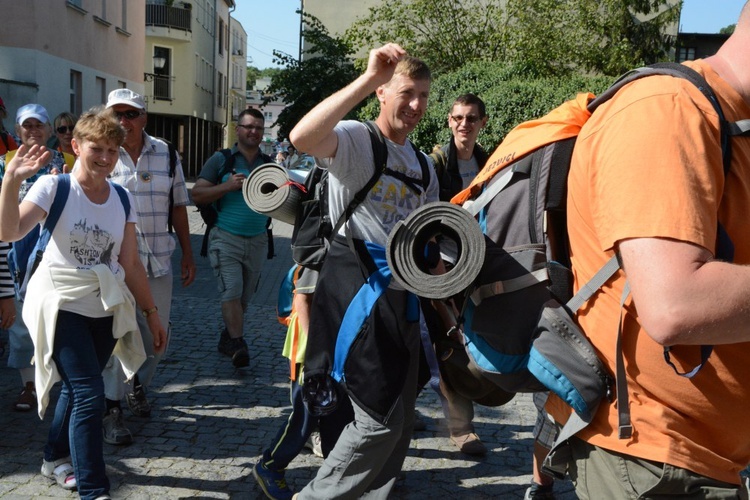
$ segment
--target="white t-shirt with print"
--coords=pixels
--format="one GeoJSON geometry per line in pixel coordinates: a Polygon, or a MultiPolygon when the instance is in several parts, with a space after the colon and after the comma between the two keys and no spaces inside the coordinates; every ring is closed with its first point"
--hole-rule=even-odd
{"type": "MultiPolygon", "coordinates": [[[[419,195],[400,180],[388,175],[382,175],[363,202],[355,211],[348,223],[353,237],[372,242],[385,247],[389,234],[396,224],[416,209],[429,202],[438,200],[438,182],[429,158],[425,156],[428,162],[430,177],[428,189],[419,195]]],[[[341,121],[334,130],[338,137],[338,147],[335,157],[318,160],[321,165],[329,170],[329,207],[331,219],[334,224],[358,191],[365,186],[372,176],[375,168],[371,141],[368,130],[365,125],[357,121],[341,121]]],[[[409,141],[400,145],[386,138],[388,156],[387,167],[415,179],[418,186],[423,186],[421,166],[409,141]]],[[[338,234],[344,234],[343,226],[338,234]]]]}
{"type": "MultiPolygon", "coordinates": [[[[110,195],[104,204],[95,204],[87,197],[75,177],[71,174],[69,195],[43,256],[43,262],[51,268],[58,267],[87,269],[99,264],[106,264],[114,274],[125,273],[119,264],[118,258],[123,240],[126,221],[125,208],[114,186],[110,185],[110,195]]],[[[33,203],[49,213],[58,185],[58,176],[50,175],[42,177],[34,183],[24,200],[33,203]]],[[[63,303],[59,309],[77,313],[89,317],[104,317],[112,314],[105,312],[98,294],[95,292],[80,300],[63,303]]],[[[126,222],[135,223],[138,217],[132,208],[126,222]]],[[[133,197],[128,193],[131,206],[133,206],[133,197]]]]}

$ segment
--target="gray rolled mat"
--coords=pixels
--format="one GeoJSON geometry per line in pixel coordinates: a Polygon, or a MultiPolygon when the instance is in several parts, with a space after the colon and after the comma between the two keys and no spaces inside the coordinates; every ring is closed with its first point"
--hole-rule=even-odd
{"type": "Polygon", "coordinates": [[[486,247],[484,237],[478,223],[465,209],[447,202],[434,202],[422,206],[396,225],[388,238],[386,250],[386,258],[394,279],[406,289],[422,297],[433,299],[444,299],[462,291],[472,284],[480,272],[484,260],[486,247]],[[429,272],[426,250],[427,244],[430,240],[440,235],[456,244],[457,258],[454,268],[442,275],[434,275],[429,272]]]}
{"type": "Polygon", "coordinates": [[[274,163],[266,163],[254,169],[244,182],[242,191],[245,202],[252,210],[289,224],[294,224],[298,206],[301,200],[302,192],[297,184],[291,184],[286,169],[274,163]]]}

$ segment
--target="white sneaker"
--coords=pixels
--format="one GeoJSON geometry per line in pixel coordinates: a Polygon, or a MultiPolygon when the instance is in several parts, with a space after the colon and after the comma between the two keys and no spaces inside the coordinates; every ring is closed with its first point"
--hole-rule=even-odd
{"type": "Polygon", "coordinates": [[[313,431],[303,447],[307,448],[312,451],[313,454],[323,459],[323,454],[322,450],[320,433],[317,431],[313,431]]]}

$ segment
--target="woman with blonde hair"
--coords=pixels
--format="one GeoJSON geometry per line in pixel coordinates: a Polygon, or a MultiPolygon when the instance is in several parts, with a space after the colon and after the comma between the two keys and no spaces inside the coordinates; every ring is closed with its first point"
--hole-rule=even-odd
{"type": "Polygon", "coordinates": [[[58,189],[68,189],[68,195],[41,261],[29,282],[23,309],[23,318],[34,341],[35,378],[39,416],[43,417],[52,384],[61,379],[63,384],[44,451],[42,473],[66,489],[77,488],[82,499],[109,499],[109,481],[106,475],[103,454],[102,420],[104,411],[104,389],[101,371],[114,350],[131,376],[146,358],[135,316],[136,303],[142,307],[154,339],[154,350],[164,349],[166,336],[149,289],[146,274],[138,256],[135,229],[136,216],[131,195],[107,180],[117,161],[125,132],[110,110],[94,109],[81,116],[73,133],[72,146],[78,158],[73,172],[69,175],[43,176],[36,181],[19,206],[17,200],[21,183],[36,173],[49,159],[51,152],[41,145],[21,146],[7,166],[0,196],[0,241],[18,241],[39,222],[45,223],[58,189]]]}

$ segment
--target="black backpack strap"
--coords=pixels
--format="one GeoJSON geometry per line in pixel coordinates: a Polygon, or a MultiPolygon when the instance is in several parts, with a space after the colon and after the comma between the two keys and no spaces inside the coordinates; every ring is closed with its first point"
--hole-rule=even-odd
{"type": "Polygon", "coordinates": [[[368,121],[363,123],[367,128],[370,136],[374,159],[375,168],[372,176],[365,186],[356,193],[351,201],[339,218],[331,233],[332,237],[336,235],[341,226],[349,219],[355,210],[365,199],[370,190],[374,187],[377,182],[386,169],[387,159],[387,146],[380,130],[373,121],[368,121]]]}
{"type": "Polygon", "coordinates": [[[173,233],[173,217],[172,213],[174,205],[173,182],[176,172],[177,154],[176,149],[171,142],[164,140],[168,146],[170,167],[168,172],[170,180],[171,180],[169,193],[168,214],[168,233],[173,233]]]}

